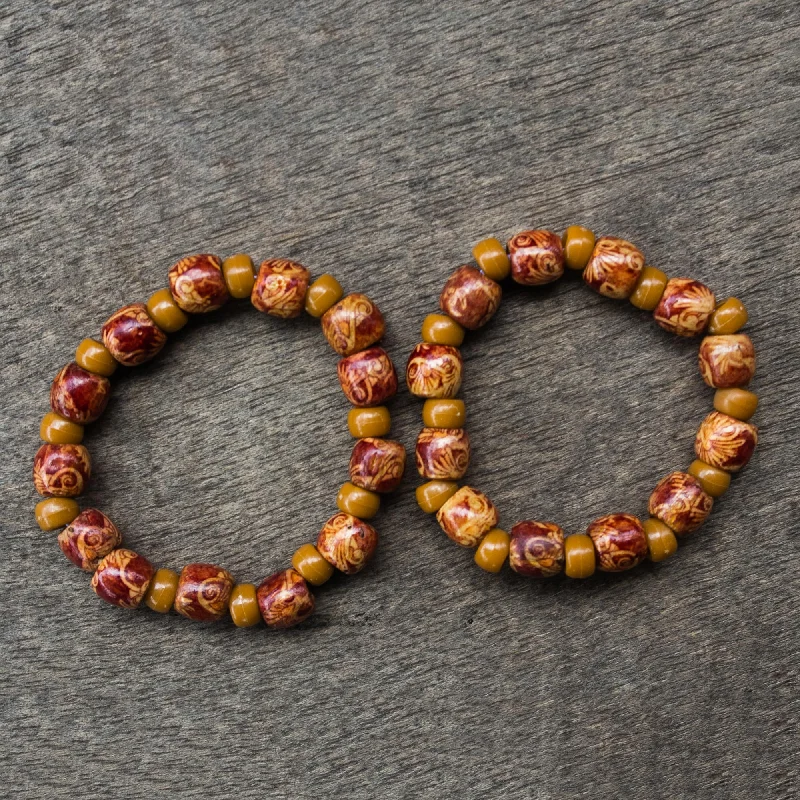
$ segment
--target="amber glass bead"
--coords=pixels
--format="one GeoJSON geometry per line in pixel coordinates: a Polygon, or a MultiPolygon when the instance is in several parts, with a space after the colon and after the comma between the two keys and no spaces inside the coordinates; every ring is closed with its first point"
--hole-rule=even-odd
{"type": "Polygon", "coordinates": [[[731,388],[744,386],[749,383],[755,373],[756,363],[754,346],[750,337],[744,334],[706,336],[701,343],[698,356],[699,369],[706,384],[714,388],[731,388]]]}
{"type": "Polygon", "coordinates": [[[470,441],[467,431],[463,429],[423,428],[418,436],[415,453],[416,466],[420,475],[426,479],[447,480],[456,480],[463,477],[469,465],[470,453],[470,441]]]}
{"type": "Polygon", "coordinates": [[[217,256],[209,254],[198,254],[183,258],[170,268],[168,275],[170,291],[178,306],[184,311],[193,314],[210,312],[219,308],[230,298],[223,273],[221,260],[217,256]]]}
{"type": "Polygon", "coordinates": [[[564,254],[561,238],[553,232],[545,230],[529,230],[516,234],[508,243],[508,251],[511,267],[511,276],[515,282],[524,285],[543,285],[555,281],[564,274],[564,254]]]}
{"type": "Polygon", "coordinates": [[[452,398],[457,394],[461,386],[463,363],[459,350],[452,346],[424,343],[420,343],[413,350],[408,361],[406,371],[406,379],[409,390],[415,396],[426,398],[452,398]]]}
{"type": "Polygon", "coordinates": [[[51,386],[50,397],[51,408],[56,414],[79,425],[85,425],[97,420],[103,413],[110,397],[111,387],[108,378],[92,373],[73,362],[63,367],[56,376],[51,386]]]}
{"type": "Polygon", "coordinates": [[[659,482],[650,496],[648,508],[650,515],[659,519],[667,525],[679,536],[692,532],[702,525],[712,510],[713,498],[704,491],[699,481],[691,474],[675,471],[668,475],[659,482]]]}
{"type": "Polygon", "coordinates": [[[33,473],[34,486],[39,494],[46,496],[51,495],[57,497],[74,497],[81,494],[88,483],[91,473],[91,460],[87,449],[81,444],[46,444],[41,446],[35,455],[33,473]]]}
{"type": "Polygon", "coordinates": [[[583,273],[583,281],[595,291],[604,296],[615,299],[623,299],[629,297],[633,292],[640,275],[645,265],[644,257],[639,249],[631,243],[621,238],[610,236],[603,236],[597,239],[591,256],[583,273]]]}
{"type": "Polygon", "coordinates": [[[667,275],[662,271],[650,266],[645,266],[640,275],[633,292],[629,298],[631,304],[642,310],[653,311],[657,306],[662,296],[668,280],[667,275]]]}
{"type": "Polygon", "coordinates": [[[269,259],[261,263],[256,281],[251,294],[251,301],[254,307],[267,314],[281,318],[291,318],[299,316],[303,310],[310,277],[308,270],[299,263],[283,259],[269,259]]]}
{"type": "Polygon", "coordinates": [[[346,296],[324,313],[321,320],[323,334],[330,345],[339,355],[346,356],[364,350],[379,341],[385,333],[385,322],[382,314],[376,305],[364,294],[356,293],[346,296]]]}
{"type": "Polygon", "coordinates": [[[391,428],[391,418],[389,410],[384,406],[363,408],[353,408],[348,413],[348,426],[350,434],[355,438],[380,437],[387,435],[391,428]]]}
{"type": "Polygon", "coordinates": [[[732,417],[745,421],[752,417],[758,406],[758,397],[754,392],[739,388],[718,389],[715,393],[713,403],[715,410],[732,417]]]}
{"type": "Polygon", "coordinates": [[[587,532],[595,547],[599,567],[602,571],[615,572],[623,571],[635,567],[647,556],[647,541],[642,524],[638,518],[629,514],[610,514],[597,519],[589,525],[587,532]]]}
{"type": "Polygon", "coordinates": [[[535,521],[522,521],[513,526],[510,533],[510,541],[509,562],[511,569],[520,574],[532,577],[549,577],[557,575],[563,570],[565,557],[564,550],[565,533],[557,524],[535,521]]]}
{"type": "Polygon", "coordinates": [[[370,519],[376,515],[380,507],[380,497],[377,493],[360,487],[349,481],[342,485],[337,496],[336,505],[341,511],[363,519],[370,519]]]}
{"type": "Polygon", "coordinates": [[[146,310],[153,322],[165,333],[174,333],[180,330],[187,324],[189,317],[176,303],[169,289],[165,288],[157,291],[151,295],[146,304],[146,310]]]}
{"type": "Polygon", "coordinates": [[[667,283],[661,298],[653,313],[654,318],[660,327],[679,336],[688,337],[699,335],[703,332],[714,309],[715,299],[713,292],[704,284],[695,280],[684,278],[671,278],[667,283]]]}
{"type": "Polygon", "coordinates": [[[464,328],[474,331],[486,324],[496,312],[501,302],[502,290],[499,284],[474,267],[467,265],[459,267],[448,279],[440,295],[439,304],[442,311],[464,328]]]}
{"type": "Polygon", "coordinates": [[[351,404],[358,407],[371,407],[379,405],[394,396],[397,391],[397,377],[393,363],[386,351],[379,347],[373,347],[341,359],[337,366],[337,375],[342,389],[346,397],[351,404]]]}
{"type": "Polygon", "coordinates": [[[565,562],[564,571],[567,576],[574,579],[585,579],[594,574],[596,566],[596,559],[594,546],[591,538],[585,534],[573,534],[565,538],[564,544],[565,562]]]}
{"type": "Polygon", "coordinates": [[[181,571],[174,606],[176,612],[192,620],[201,621],[213,621],[222,618],[228,610],[228,602],[235,582],[232,576],[227,570],[208,563],[193,563],[185,566],[181,571]]]}
{"type": "Polygon", "coordinates": [[[458,544],[465,547],[476,547],[484,535],[497,526],[498,518],[497,510],[492,502],[485,494],[468,486],[464,486],[457,490],[441,507],[437,513],[437,521],[447,536],[458,544]]]}
{"type": "Polygon", "coordinates": [[[229,603],[229,613],[234,624],[238,627],[251,627],[261,622],[261,615],[257,598],[256,587],[253,583],[237,584],[232,591],[229,603]]]}
{"type": "Polygon", "coordinates": [[[374,492],[385,493],[393,491],[399,486],[404,472],[406,456],[404,447],[401,443],[386,439],[369,437],[360,440],[354,445],[349,464],[349,474],[351,482],[360,487],[374,492]]]}
{"type": "Polygon", "coordinates": [[[167,336],[150,317],[144,304],[134,303],[117,310],[106,322],[101,330],[104,344],[118,362],[126,366],[136,366],[151,359],[160,352],[166,342],[167,336]]]}
{"type": "Polygon", "coordinates": [[[80,511],[77,501],[70,498],[51,497],[40,501],[35,508],[35,517],[38,525],[44,531],[51,531],[67,525],[77,517],[80,511]]]}
{"type": "Polygon", "coordinates": [[[155,573],[145,596],[145,604],[152,610],[158,613],[167,614],[173,607],[179,581],[179,575],[175,571],[161,567],[155,573]]]}
{"type": "Polygon", "coordinates": [[[102,559],[93,575],[91,582],[92,588],[100,598],[113,605],[125,608],[137,608],[144,598],[154,573],[154,568],[147,559],[128,549],[118,547],[102,559]]]}
{"type": "Polygon", "coordinates": [[[655,518],[649,518],[643,524],[643,528],[647,539],[648,553],[650,560],[654,562],[659,562],[667,558],[675,553],[677,549],[677,540],[675,534],[670,527],[660,520],[655,518]]]}
{"type": "Polygon", "coordinates": [[[743,303],[734,296],[717,305],[709,320],[708,333],[715,335],[733,334],[742,328],[748,320],[748,314],[743,303]]]}
{"type": "Polygon", "coordinates": [[[510,538],[508,533],[498,528],[494,528],[483,537],[475,553],[474,562],[482,569],[491,573],[498,573],[502,568],[509,554],[509,544],[510,538]]]}
{"type": "Polygon", "coordinates": [[[331,274],[324,274],[314,281],[308,288],[305,301],[305,310],[312,317],[319,318],[343,297],[343,289],[339,282],[331,274]]]}
{"type": "Polygon", "coordinates": [[[502,281],[509,275],[511,267],[505,246],[496,238],[486,238],[475,245],[472,252],[474,259],[483,273],[494,281],[502,281]]]}
{"type": "Polygon", "coordinates": [[[223,275],[228,292],[234,299],[244,299],[250,297],[255,281],[254,265],[250,256],[245,254],[236,254],[224,259],[222,266],[223,275]]]}
{"type": "Polygon", "coordinates": [[[334,572],[334,567],[324,558],[313,544],[308,543],[299,547],[295,552],[292,559],[292,567],[308,582],[315,586],[322,585],[330,579],[334,572]]]}
{"type": "Polygon", "coordinates": [[[93,572],[104,557],[122,544],[122,537],[113,522],[100,511],[90,508],[81,512],[58,536],[58,543],[65,556],[74,564],[85,571],[93,572]]]}
{"type": "Polygon", "coordinates": [[[75,361],[84,370],[109,378],[117,369],[118,363],[109,351],[102,343],[90,338],[81,341],[76,350],[75,361]]]}
{"type": "Polygon", "coordinates": [[[73,422],[53,412],[49,412],[43,416],[40,426],[40,438],[44,441],[53,444],[78,444],[82,442],[84,431],[83,426],[73,422]]]}
{"type": "Polygon", "coordinates": [[[453,481],[433,480],[418,486],[415,492],[417,503],[424,512],[429,513],[433,513],[439,510],[444,503],[458,491],[458,484],[453,481]]]}
{"type": "Polygon", "coordinates": [[[256,593],[260,611],[263,619],[268,626],[275,629],[286,629],[302,623],[312,614],[315,607],[314,597],[303,577],[294,569],[287,569],[267,577],[259,586],[256,593]]]}
{"type": "Polygon", "coordinates": [[[348,575],[356,573],[363,569],[374,553],[378,542],[378,535],[375,529],[367,523],[348,513],[337,513],[324,524],[317,539],[316,546],[320,554],[338,570],[348,575]]]}
{"type": "Polygon", "coordinates": [[[594,248],[595,242],[595,234],[587,228],[577,225],[572,225],[567,228],[562,236],[562,245],[564,253],[564,262],[566,267],[572,270],[583,270],[586,266],[594,248]]]}
{"type": "Polygon", "coordinates": [[[699,482],[705,492],[713,498],[717,498],[724,494],[730,486],[731,478],[730,473],[712,466],[698,459],[692,462],[687,471],[691,475],[699,482]]]}
{"type": "Polygon", "coordinates": [[[465,329],[446,314],[433,313],[426,316],[423,322],[421,331],[423,342],[431,344],[437,344],[457,347],[461,345],[465,337],[465,329]]]}
{"type": "Polygon", "coordinates": [[[695,440],[695,453],[699,459],[710,465],[729,472],[739,471],[748,463],[756,446],[758,438],[758,430],[755,425],[713,410],[701,424],[695,440]]]}
{"type": "Polygon", "coordinates": [[[465,406],[464,401],[457,399],[427,399],[423,406],[422,416],[425,427],[434,428],[459,428],[465,425],[465,406]]]}

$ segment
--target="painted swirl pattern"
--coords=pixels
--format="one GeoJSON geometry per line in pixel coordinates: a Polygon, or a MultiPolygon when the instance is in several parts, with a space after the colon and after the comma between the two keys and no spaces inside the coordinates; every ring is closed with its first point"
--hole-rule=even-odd
{"type": "Polygon", "coordinates": [[[511,265],[511,276],[514,281],[523,285],[543,285],[554,281],[561,277],[564,271],[564,256],[561,238],[553,232],[545,230],[528,230],[515,235],[508,243],[508,252],[511,265]]]}
{"type": "Polygon", "coordinates": [[[174,608],[176,612],[192,620],[199,621],[213,621],[222,618],[227,612],[229,599],[234,586],[234,579],[228,571],[212,564],[204,563],[193,563],[185,566],[181,572],[174,604],[174,608]]]}
{"type": "Polygon", "coordinates": [[[667,283],[659,303],[653,313],[654,319],[663,329],[680,336],[689,337],[699,335],[704,331],[715,308],[715,296],[709,287],[696,280],[684,278],[672,278],[667,283]]]}
{"type": "Polygon", "coordinates": [[[58,543],[62,551],[71,562],[85,571],[94,572],[102,559],[122,543],[122,536],[111,520],[98,510],[90,508],[81,512],[58,536],[58,543]]]}
{"type": "Polygon", "coordinates": [[[358,407],[366,407],[379,405],[396,394],[397,388],[397,376],[392,362],[386,351],[379,347],[373,347],[339,360],[337,372],[342,390],[351,404],[358,407]]]}
{"type": "Polygon", "coordinates": [[[446,282],[439,299],[440,308],[454,320],[467,329],[474,330],[486,324],[496,312],[501,302],[502,292],[500,285],[473,266],[466,265],[458,268],[446,282]]]}
{"type": "Polygon", "coordinates": [[[445,502],[437,513],[437,521],[447,536],[461,546],[475,548],[486,533],[497,525],[498,513],[492,501],[483,493],[468,486],[463,486],[445,502]]]}
{"type": "Polygon", "coordinates": [[[385,493],[394,491],[401,483],[405,468],[406,455],[404,446],[400,442],[379,438],[367,437],[361,439],[354,445],[349,464],[349,476],[352,483],[361,488],[374,492],[385,493]]]}
{"type": "Polygon", "coordinates": [[[91,587],[100,598],[113,605],[125,608],[136,608],[144,598],[154,573],[154,568],[147,559],[128,549],[118,547],[101,560],[91,580],[91,587]]]}
{"type": "Polygon", "coordinates": [[[683,535],[698,529],[705,521],[713,508],[713,498],[706,493],[700,484],[693,476],[686,473],[675,471],[665,477],[658,483],[650,497],[648,509],[651,516],[656,517],[666,524],[678,535],[683,535]]]}
{"type": "Polygon", "coordinates": [[[468,469],[470,457],[470,441],[467,431],[462,428],[447,429],[443,428],[423,428],[418,436],[415,453],[416,466],[420,475],[426,479],[449,480],[461,479],[468,469]]]}
{"type": "Polygon", "coordinates": [[[745,386],[749,383],[755,372],[756,365],[754,345],[750,337],[744,334],[706,336],[700,346],[698,360],[700,371],[706,384],[713,388],[728,388],[745,386]]]}
{"type": "Polygon", "coordinates": [[[260,611],[265,623],[271,628],[280,629],[290,628],[304,621],[312,614],[315,607],[315,599],[306,582],[296,570],[290,568],[267,577],[259,586],[256,593],[260,611]]]}
{"type": "Polygon", "coordinates": [[[595,291],[604,296],[615,299],[624,299],[631,295],[645,264],[644,256],[635,245],[619,237],[603,236],[597,239],[592,253],[583,273],[583,281],[595,291]]]}
{"type": "Polygon", "coordinates": [[[103,343],[117,361],[126,366],[134,366],[144,363],[157,355],[166,343],[168,337],[150,318],[145,303],[135,303],[122,307],[112,314],[103,326],[102,331],[103,343]]]}
{"type": "Polygon", "coordinates": [[[629,514],[610,514],[597,519],[588,526],[587,533],[593,542],[598,560],[598,565],[601,570],[609,572],[618,572],[630,569],[639,564],[647,555],[647,540],[642,524],[638,518],[629,514]]]}
{"type": "Polygon", "coordinates": [[[731,472],[739,471],[748,463],[758,442],[758,430],[756,426],[714,410],[703,420],[698,431],[695,442],[695,453],[699,459],[712,466],[731,472]]]}
{"type": "Polygon", "coordinates": [[[303,310],[310,277],[309,271],[299,263],[285,259],[268,259],[261,263],[256,281],[251,294],[251,301],[254,307],[267,314],[281,318],[293,318],[299,316],[303,310]]]}
{"type": "Polygon", "coordinates": [[[364,294],[354,293],[345,297],[329,309],[321,318],[322,331],[331,347],[340,355],[348,356],[360,350],[364,350],[381,339],[385,332],[385,322],[382,314],[376,305],[364,294]]]}
{"type": "Polygon", "coordinates": [[[91,460],[88,450],[81,444],[43,444],[34,457],[33,480],[37,492],[43,496],[74,497],[83,493],[91,474],[91,460]]]}
{"type": "Polygon", "coordinates": [[[378,534],[372,526],[352,515],[341,512],[331,517],[323,526],[317,538],[316,546],[321,555],[338,570],[349,575],[361,571],[374,554],[378,541],[378,534]]]}
{"type": "Polygon", "coordinates": [[[51,408],[54,412],[71,421],[83,425],[88,424],[98,419],[106,408],[110,396],[111,386],[108,378],[92,373],[82,368],[76,363],[72,362],[63,367],[56,376],[51,386],[50,399],[51,408]]]}
{"type": "Polygon", "coordinates": [[[169,287],[176,304],[183,310],[189,313],[205,313],[218,309],[230,298],[222,271],[222,263],[218,256],[207,254],[198,254],[186,257],[177,262],[169,271],[169,287]]]}
{"type": "Polygon", "coordinates": [[[512,570],[522,575],[534,577],[548,577],[556,575],[563,571],[565,559],[564,531],[556,524],[536,521],[522,521],[513,526],[510,532],[509,555],[509,564],[512,570]]]}
{"type": "Polygon", "coordinates": [[[413,350],[407,363],[406,374],[406,382],[411,393],[416,396],[426,398],[452,398],[456,396],[460,388],[462,380],[463,362],[458,348],[446,345],[420,343],[413,350]]]}

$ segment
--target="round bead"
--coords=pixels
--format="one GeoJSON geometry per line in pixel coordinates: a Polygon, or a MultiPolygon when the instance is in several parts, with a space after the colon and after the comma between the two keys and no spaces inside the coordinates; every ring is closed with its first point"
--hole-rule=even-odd
{"type": "Polygon", "coordinates": [[[342,512],[347,513],[362,519],[370,519],[376,515],[380,507],[380,496],[374,492],[360,487],[351,482],[346,482],[340,489],[337,496],[336,505],[342,512]]]}
{"type": "Polygon", "coordinates": [[[604,296],[615,299],[625,299],[632,294],[645,264],[644,256],[636,246],[621,238],[610,236],[603,236],[597,239],[591,256],[583,273],[583,281],[595,291],[604,296]]]}
{"type": "Polygon", "coordinates": [[[350,433],[354,438],[377,437],[385,436],[390,432],[391,424],[391,418],[389,410],[384,406],[363,408],[353,408],[348,413],[348,428],[350,433]]]}
{"type": "Polygon", "coordinates": [[[440,295],[439,304],[443,311],[464,328],[474,331],[486,324],[497,310],[501,302],[502,290],[498,283],[485,275],[477,268],[467,265],[459,267],[448,279],[440,295]]]}
{"type": "Polygon", "coordinates": [[[305,310],[312,317],[319,318],[343,297],[343,288],[331,274],[323,274],[308,287],[305,302],[305,310]]]}
{"type": "MultiPolygon", "coordinates": [[[[255,281],[254,267],[251,257],[245,254],[235,254],[225,259],[222,264],[223,275],[226,287],[231,297],[238,299],[250,298],[255,281]]],[[[255,588],[253,588],[253,601],[255,604],[255,588]]]]}
{"type": "Polygon", "coordinates": [[[299,624],[306,620],[313,612],[315,605],[314,597],[302,576],[294,569],[287,569],[267,577],[257,588],[257,598],[262,618],[269,627],[277,629],[287,629],[299,624]]]}
{"type": "Polygon", "coordinates": [[[58,543],[65,556],[74,564],[85,571],[92,572],[97,568],[101,560],[122,543],[122,536],[111,520],[100,511],[90,508],[83,511],[58,535],[58,543]]]}
{"type": "Polygon", "coordinates": [[[251,303],[260,311],[281,318],[291,318],[299,316],[303,310],[310,277],[309,271],[299,263],[283,259],[270,259],[262,262],[251,296],[251,303]]]}
{"type": "Polygon", "coordinates": [[[523,521],[513,526],[510,533],[509,564],[512,570],[522,575],[534,577],[548,577],[557,575],[563,570],[565,557],[564,550],[565,533],[559,526],[552,523],[533,521],[523,521]]]}
{"type": "Polygon", "coordinates": [[[206,313],[218,309],[228,301],[229,295],[222,269],[221,261],[217,256],[209,254],[198,254],[183,258],[170,268],[168,275],[169,287],[176,304],[184,311],[190,313],[206,313]]]}
{"type": "Polygon", "coordinates": [[[155,570],[147,559],[128,549],[118,548],[107,555],[99,563],[91,581],[91,587],[100,598],[113,605],[124,608],[137,608],[144,598],[155,570]]]}
{"type": "Polygon", "coordinates": [[[229,599],[235,582],[232,576],[227,570],[208,563],[193,563],[185,566],[181,571],[174,604],[175,611],[191,620],[202,621],[214,621],[223,617],[227,611],[229,599]]]}
{"type": "Polygon", "coordinates": [[[477,243],[473,249],[472,254],[478,266],[486,276],[495,281],[502,281],[510,274],[510,262],[504,245],[497,238],[486,238],[477,243]]]}
{"type": "Polygon", "coordinates": [[[134,303],[117,310],[106,322],[101,330],[104,344],[118,362],[126,366],[136,366],[151,359],[160,352],[167,340],[166,335],[150,317],[144,304],[134,303]]]}
{"type": "Polygon", "coordinates": [[[295,552],[292,559],[292,567],[308,582],[315,586],[322,585],[330,579],[334,572],[333,566],[324,558],[313,544],[307,543],[298,548],[295,552]]]}
{"type": "Polygon", "coordinates": [[[461,345],[465,337],[465,329],[447,315],[434,313],[426,316],[423,321],[421,333],[423,342],[457,347],[461,345]]]}
{"type": "Polygon", "coordinates": [[[754,392],[739,388],[726,388],[715,391],[713,405],[716,410],[731,417],[746,421],[752,417],[758,406],[758,397],[754,392]]]}
{"type": "Polygon", "coordinates": [[[79,425],[88,424],[98,419],[106,408],[110,396],[111,386],[108,378],[90,372],[73,362],[63,367],[56,376],[51,386],[50,397],[51,408],[55,413],[68,420],[79,425]]]}
{"type": "Polygon", "coordinates": [[[427,399],[423,406],[422,415],[424,426],[434,428],[459,428],[465,425],[465,406],[464,401],[457,399],[427,399]]]}
{"type": "Polygon", "coordinates": [[[756,368],[755,351],[751,338],[744,334],[706,336],[701,343],[698,356],[699,369],[706,384],[713,388],[733,388],[748,384],[753,376],[756,368]]]}
{"type": "Polygon", "coordinates": [[[35,517],[38,525],[44,531],[51,531],[67,525],[78,516],[80,510],[77,502],[70,498],[51,497],[40,501],[35,508],[35,517]]]}
{"type": "Polygon", "coordinates": [[[641,273],[633,291],[629,298],[632,305],[644,311],[653,311],[657,306],[662,296],[668,280],[667,275],[662,271],[650,266],[645,266],[641,273]]]}
{"type": "Polygon", "coordinates": [[[418,486],[415,492],[416,499],[418,504],[423,511],[427,513],[433,513],[439,510],[444,503],[458,491],[458,483],[451,481],[433,480],[418,486]]]}
{"type": "Polygon", "coordinates": [[[597,519],[589,525],[587,532],[595,547],[599,567],[602,571],[617,572],[633,568],[643,560],[647,554],[647,542],[642,523],[635,516],[627,514],[610,514],[597,519]]]}
{"type": "Polygon", "coordinates": [[[187,324],[189,317],[176,303],[169,289],[164,288],[153,293],[148,300],[146,306],[147,313],[156,325],[165,333],[174,333],[180,330],[187,324]]]}
{"type": "Polygon", "coordinates": [[[564,261],[567,268],[573,270],[583,270],[586,266],[592,253],[595,243],[595,234],[587,228],[577,225],[572,225],[567,228],[562,236],[562,244],[564,252],[564,261]]]}
{"type": "Polygon", "coordinates": [[[729,472],[739,471],[748,463],[757,443],[759,430],[754,425],[719,412],[715,411],[709,414],[700,425],[695,442],[695,453],[699,459],[710,465],[729,472]]]}
{"type": "Polygon", "coordinates": [[[81,341],[76,350],[75,361],[82,369],[108,378],[116,371],[118,364],[109,351],[102,343],[90,338],[81,341]]]}
{"type": "Polygon", "coordinates": [[[415,453],[416,465],[419,473],[423,478],[441,480],[457,480],[465,474],[469,465],[470,453],[470,442],[467,430],[461,429],[423,428],[418,436],[415,453]]]}
{"type": "Polygon", "coordinates": [[[474,561],[481,569],[491,573],[496,573],[500,572],[508,556],[510,539],[509,534],[498,528],[494,528],[484,536],[475,552],[474,561]]]}
{"type": "Polygon", "coordinates": [[[342,389],[350,404],[359,407],[369,407],[379,405],[394,396],[397,391],[397,376],[392,362],[386,351],[379,347],[373,347],[344,358],[340,360],[337,366],[337,374],[342,389]]]}
{"type": "Polygon", "coordinates": [[[465,547],[476,547],[484,535],[497,526],[498,516],[495,506],[485,494],[468,486],[464,486],[457,490],[441,507],[437,513],[437,521],[447,536],[458,544],[465,547]]]}
{"type": "Polygon", "coordinates": [[[713,292],[704,284],[695,280],[684,278],[671,278],[667,283],[661,298],[653,313],[654,318],[660,327],[679,336],[689,337],[701,334],[705,329],[714,307],[715,299],[713,292]]]}
{"type": "Polygon", "coordinates": [[[742,328],[748,320],[748,314],[743,303],[735,297],[731,297],[717,305],[709,320],[708,329],[709,333],[715,335],[733,334],[742,328]]]}
{"type": "Polygon", "coordinates": [[[565,560],[564,570],[567,577],[575,579],[585,579],[594,574],[596,566],[596,559],[594,546],[591,538],[585,534],[574,534],[566,537],[564,542],[565,560]]]}
{"type": "Polygon", "coordinates": [[[357,486],[372,492],[384,493],[393,491],[399,486],[404,473],[406,454],[403,445],[399,442],[379,438],[369,437],[360,440],[354,445],[349,464],[349,474],[351,482],[357,486]]]}
{"type": "Polygon", "coordinates": [[[415,396],[427,398],[452,398],[457,394],[461,386],[463,363],[459,350],[452,346],[424,343],[420,343],[413,350],[408,361],[406,371],[406,379],[409,390],[415,396]]]}
{"type": "Polygon", "coordinates": [[[730,473],[712,466],[698,459],[692,462],[687,471],[691,475],[696,478],[705,492],[713,498],[717,498],[724,494],[730,486],[731,478],[730,473]]]}
{"type": "Polygon", "coordinates": [[[343,298],[323,314],[321,321],[322,331],[329,344],[339,355],[348,356],[365,349],[379,341],[385,333],[384,317],[378,308],[366,295],[354,293],[343,298]]]}
{"type": "Polygon", "coordinates": [[[338,570],[348,575],[357,573],[364,568],[373,555],[378,543],[378,534],[371,525],[348,513],[337,513],[324,524],[317,539],[316,546],[321,555],[338,570]]]}
{"type": "Polygon", "coordinates": [[[650,518],[643,523],[643,528],[647,539],[648,553],[650,560],[654,562],[659,562],[667,558],[675,553],[677,549],[677,540],[675,534],[665,523],[658,519],[650,518]]]}
{"type": "Polygon", "coordinates": [[[648,508],[650,515],[659,519],[667,525],[679,536],[692,532],[703,524],[713,507],[713,498],[706,493],[697,479],[687,473],[675,471],[668,475],[659,482],[650,496],[648,508]]]}
{"type": "Polygon", "coordinates": [[[179,581],[179,575],[175,571],[161,567],[155,572],[145,596],[145,604],[152,610],[158,613],[167,614],[173,607],[179,581]]]}
{"type": "Polygon", "coordinates": [[[74,497],[83,493],[91,474],[91,461],[88,450],[81,444],[43,444],[37,452],[34,460],[33,475],[34,485],[39,494],[60,497],[74,497]]]}
{"type": "Polygon", "coordinates": [[[564,274],[564,254],[561,238],[553,232],[545,230],[528,230],[517,234],[508,242],[508,250],[511,266],[512,279],[517,283],[524,285],[543,285],[555,281],[564,274]]]}
{"type": "Polygon", "coordinates": [[[254,626],[262,620],[257,597],[255,585],[250,583],[236,585],[232,591],[229,603],[229,612],[234,625],[241,628],[254,626]]]}
{"type": "Polygon", "coordinates": [[[53,444],[78,444],[82,442],[84,431],[83,426],[73,422],[53,412],[49,412],[43,416],[40,426],[40,438],[44,441],[53,444]]]}

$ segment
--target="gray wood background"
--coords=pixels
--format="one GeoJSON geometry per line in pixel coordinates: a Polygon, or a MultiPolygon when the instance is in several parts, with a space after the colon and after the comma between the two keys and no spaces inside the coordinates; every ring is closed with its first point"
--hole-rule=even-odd
{"type": "MultiPolygon", "coordinates": [[[[389,0],[308,2],[11,2],[1,12],[2,155],[0,167],[2,545],[1,796],[18,798],[225,797],[250,798],[780,798],[796,796],[798,777],[798,340],[800,7],[792,1],[394,3],[389,0]],[[51,379],[82,337],[96,334],[110,311],[159,289],[173,260],[195,251],[293,257],[376,299],[388,320],[387,346],[401,368],[447,275],[485,234],[506,237],[532,224],[560,229],[576,221],[633,239],[653,263],[673,275],[691,275],[747,302],[758,356],[760,448],[707,523],[668,563],[581,584],[485,575],[415,507],[413,473],[376,522],[383,539],[373,564],[355,579],[337,579],[318,593],[318,613],[306,627],[285,634],[211,626],[103,605],[34,520],[30,469],[51,379]]],[[[87,435],[96,473],[87,499],[116,520],[129,544],[160,565],[216,560],[244,580],[257,580],[284,564],[332,512],[351,446],[332,353],[309,318],[281,323],[243,304],[191,325],[149,366],[118,375],[109,412],[87,435]]],[[[696,342],[677,341],[625,303],[607,301],[568,278],[545,290],[510,289],[494,322],[465,345],[467,403],[475,453],[468,478],[496,499],[505,527],[522,518],[551,519],[576,532],[601,512],[642,511],[659,477],[690,462],[694,432],[712,402],[695,366],[696,342]]],[[[412,450],[420,405],[403,390],[393,406],[394,434],[412,450]]]]}

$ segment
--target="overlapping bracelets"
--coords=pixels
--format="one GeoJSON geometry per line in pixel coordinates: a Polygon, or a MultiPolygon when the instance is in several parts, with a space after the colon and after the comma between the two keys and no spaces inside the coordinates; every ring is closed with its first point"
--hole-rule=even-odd
{"type": "Polygon", "coordinates": [[[204,253],[181,259],[169,270],[169,288],[157,291],[147,302],[128,305],[115,312],[102,327],[102,342],[86,338],[78,346],[74,361],[62,368],[51,385],[50,411],[42,420],[40,433],[44,443],[35,456],[33,475],[36,490],[47,498],[36,505],[36,519],[43,531],[62,529],[57,540],[68,559],[92,575],[91,585],[99,597],[119,607],[134,608],[143,603],[161,614],[172,609],[191,620],[212,621],[229,614],[237,627],[249,627],[263,619],[270,628],[287,628],[306,620],[316,607],[310,587],[324,584],[336,569],[348,575],[359,572],[374,554],[378,534],[367,521],[379,511],[381,493],[393,491],[402,480],[406,452],[400,443],[384,438],[390,431],[390,411],[382,404],[397,393],[397,376],[389,355],[376,344],[384,334],[384,319],[378,308],[363,294],[344,295],[341,285],[327,273],[311,283],[309,271],[297,262],[279,259],[264,260],[255,276],[251,257],[239,253],[223,261],[204,253]],[[229,571],[209,563],[187,564],[179,574],[169,569],[155,569],[146,558],[123,546],[119,530],[102,512],[91,508],[81,511],[73,498],[82,493],[91,475],[91,459],[82,443],[84,426],[98,419],[106,407],[111,389],[109,378],[120,364],[130,368],[152,359],[166,343],[167,335],[182,329],[191,315],[218,310],[229,298],[250,299],[257,309],[275,317],[290,318],[305,312],[320,319],[324,336],[341,357],[337,371],[343,392],[354,407],[348,414],[348,427],[356,442],[349,464],[350,481],[341,486],[337,499],[338,512],[326,521],[314,544],[303,544],[294,554],[291,567],[270,575],[259,585],[235,582],[229,571]]]}
{"type": "Polygon", "coordinates": [[[424,427],[417,440],[415,457],[419,474],[428,481],[417,488],[417,500],[423,511],[434,513],[447,536],[464,547],[477,548],[474,561],[487,572],[499,573],[507,559],[512,570],[525,576],[546,577],[563,573],[572,578],[587,578],[596,571],[618,572],[633,568],[647,557],[657,563],[677,551],[677,538],[696,530],[710,514],[714,500],[728,489],[732,474],[746,465],[757,443],[758,429],[748,421],[755,411],[759,398],[745,388],[755,372],[755,352],[750,337],[737,333],[748,319],[741,301],[732,297],[717,305],[712,291],[697,280],[670,277],[648,265],[636,246],[612,235],[596,238],[590,229],[571,225],[561,237],[548,230],[527,230],[513,237],[505,248],[496,238],[480,241],[472,252],[478,266],[462,265],[448,278],[440,297],[441,314],[430,314],[423,322],[422,339],[408,359],[406,379],[411,393],[425,400],[422,414],[424,427]],[[652,313],[659,326],[679,336],[694,337],[707,332],[699,347],[699,367],[705,383],[716,390],[713,410],[701,423],[695,442],[696,458],[686,471],[673,471],[658,483],[648,501],[649,518],[644,522],[629,513],[613,513],[592,521],[585,534],[567,535],[557,524],[529,519],[515,524],[508,533],[498,527],[498,512],[491,500],[478,489],[457,484],[467,470],[471,453],[463,401],[456,399],[462,380],[461,346],[466,330],[474,331],[487,323],[499,307],[502,294],[500,282],[508,277],[525,286],[546,285],[560,278],[566,269],[582,271],[585,284],[606,297],[629,300],[635,307],[652,313]]]}

